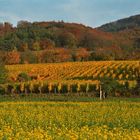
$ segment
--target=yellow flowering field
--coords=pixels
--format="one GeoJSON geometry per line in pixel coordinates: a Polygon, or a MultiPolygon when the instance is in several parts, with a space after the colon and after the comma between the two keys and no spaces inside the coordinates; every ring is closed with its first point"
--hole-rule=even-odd
{"type": "Polygon", "coordinates": [[[103,102],[97,101],[99,102],[0,102],[0,139],[7,140],[40,140],[44,139],[49,140],[84,140],[82,139],[89,140],[113,140],[111,139],[118,140],[140,140],[140,102],[116,101],[107,101],[103,102]]]}

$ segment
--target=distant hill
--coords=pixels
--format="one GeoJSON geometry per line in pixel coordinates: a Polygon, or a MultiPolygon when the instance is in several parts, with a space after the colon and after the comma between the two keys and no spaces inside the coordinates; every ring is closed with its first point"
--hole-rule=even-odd
{"type": "Polygon", "coordinates": [[[102,25],[102,26],[97,29],[99,29],[106,32],[116,32],[121,31],[126,29],[130,29],[138,27],[140,27],[140,15],[136,15],[134,16],[133,16],[126,18],[118,20],[114,22],[108,23],[104,25],[102,25]]]}

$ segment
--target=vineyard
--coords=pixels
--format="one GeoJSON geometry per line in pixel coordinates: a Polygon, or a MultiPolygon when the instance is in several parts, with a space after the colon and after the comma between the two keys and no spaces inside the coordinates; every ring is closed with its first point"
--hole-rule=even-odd
{"type": "Polygon", "coordinates": [[[120,83],[120,84],[124,85],[127,83],[129,88],[133,88],[137,85],[137,81],[136,80],[138,77],[140,73],[140,62],[138,61],[104,61],[98,62],[95,61],[91,62],[71,62],[63,63],[35,64],[13,65],[9,65],[5,67],[8,71],[8,77],[9,81],[6,85],[1,85],[5,91],[6,92],[19,92],[23,93],[25,92],[36,93],[34,92],[41,93],[60,93],[81,92],[90,92],[95,91],[99,89],[100,81],[100,79],[106,77],[114,79],[120,83]],[[30,78],[30,80],[26,81],[20,81],[18,76],[22,73],[26,73],[30,78]]]}

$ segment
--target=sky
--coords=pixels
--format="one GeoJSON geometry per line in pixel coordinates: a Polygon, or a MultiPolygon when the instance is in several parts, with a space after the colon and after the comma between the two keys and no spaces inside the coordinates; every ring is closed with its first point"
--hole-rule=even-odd
{"type": "Polygon", "coordinates": [[[59,21],[63,20],[65,22],[69,22],[80,23],[88,26],[95,27],[99,26],[103,24],[133,15],[140,14],[140,0],[0,0],[0,22],[9,22],[16,26],[17,22],[21,20],[26,20],[31,22],[36,21],[59,21]]]}

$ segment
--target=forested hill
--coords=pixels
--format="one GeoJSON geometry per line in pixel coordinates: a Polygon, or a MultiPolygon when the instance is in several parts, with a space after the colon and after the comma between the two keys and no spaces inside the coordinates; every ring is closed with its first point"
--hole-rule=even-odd
{"type": "Polygon", "coordinates": [[[17,28],[13,28],[11,24],[9,23],[1,24],[0,31],[0,48],[1,50],[10,51],[16,48],[19,51],[24,51],[25,47],[24,47],[26,44],[26,50],[27,48],[32,51],[41,50],[43,50],[52,47],[58,48],[63,47],[61,48],[75,49],[80,47],[85,48],[89,49],[87,50],[92,50],[97,47],[110,46],[112,41],[114,40],[112,34],[93,29],[91,27],[87,27],[81,24],[72,23],[56,22],[38,22],[30,23],[26,21],[20,21],[17,26],[17,28]]]}
{"type": "Polygon", "coordinates": [[[31,23],[27,21],[21,21],[17,23],[17,27],[13,27],[10,23],[0,23],[0,57],[6,64],[29,63],[40,63],[53,62],[76,61],[99,60],[136,60],[140,59],[140,38],[139,40],[140,33],[140,29],[137,25],[133,28],[128,28],[122,31],[116,33],[106,32],[100,28],[94,29],[90,27],[85,26],[81,24],[73,23],[64,23],[63,21],[57,22],[51,21],[53,22],[37,22],[31,23]]]}
{"type": "Polygon", "coordinates": [[[104,25],[102,25],[102,26],[97,29],[99,29],[106,32],[116,32],[128,29],[132,29],[138,27],[140,27],[140,15],[137,15],[133,16],[126,18],[118,20],[114,22],[108,23],[104,25]]]}

